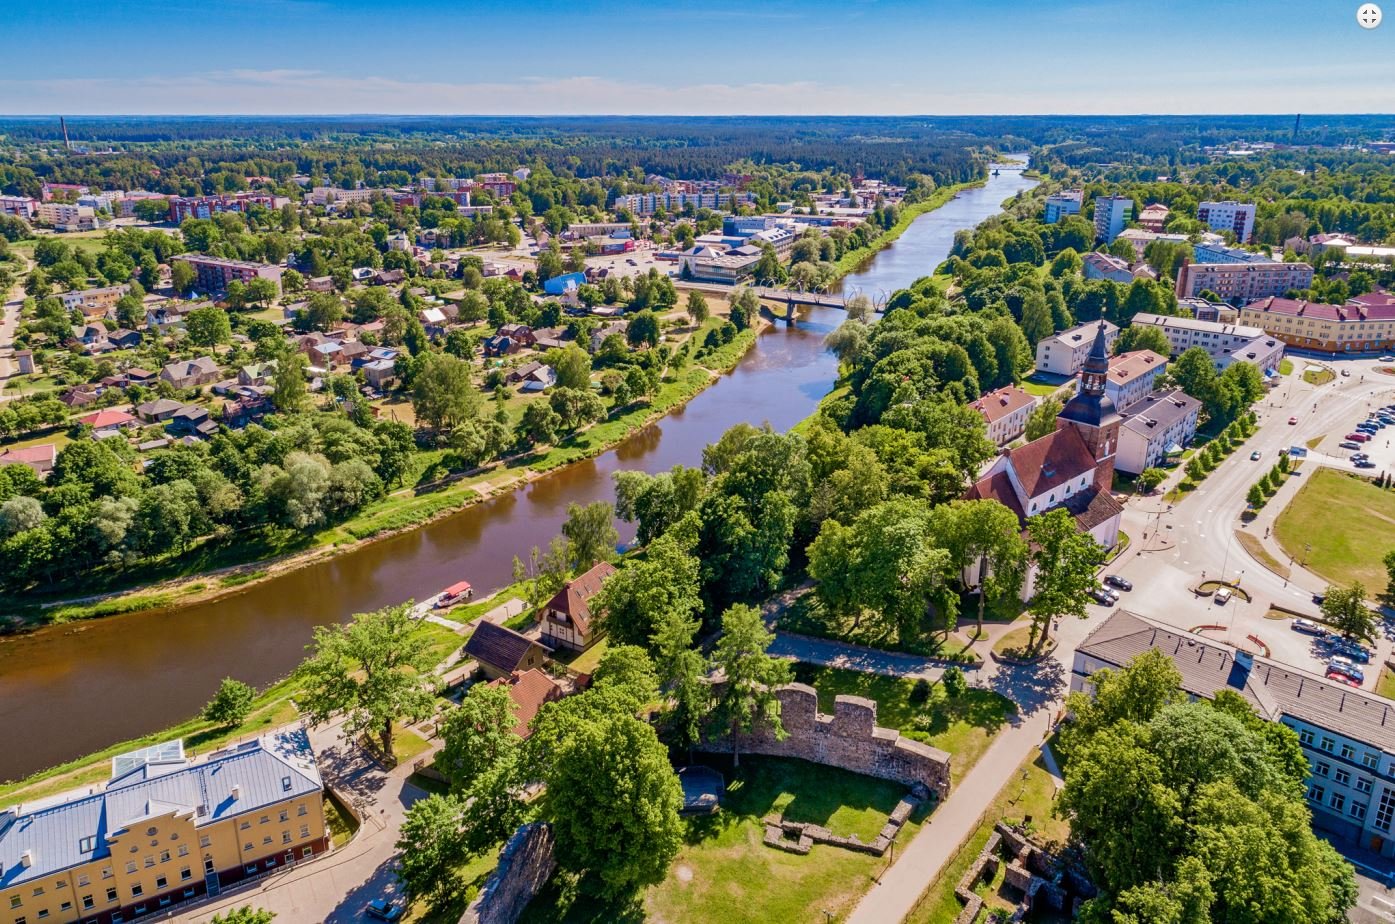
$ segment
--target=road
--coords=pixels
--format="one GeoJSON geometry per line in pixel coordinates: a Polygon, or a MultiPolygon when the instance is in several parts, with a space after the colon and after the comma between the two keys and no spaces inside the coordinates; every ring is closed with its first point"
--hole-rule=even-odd
{"type": "Polygon", "coordinates": [[[17,275],[16,283],[9,293],[0,293],[6,299],[3,303],[4,315],[0,322],[0,402],[9,398],[4,392],[11,376],[17,374],[18,370],[12,358],[14,350],[14,341],[24,297],[22,282],[24,276],[32,265],[32,261],[27,261],[25,271],[17,275]]]}

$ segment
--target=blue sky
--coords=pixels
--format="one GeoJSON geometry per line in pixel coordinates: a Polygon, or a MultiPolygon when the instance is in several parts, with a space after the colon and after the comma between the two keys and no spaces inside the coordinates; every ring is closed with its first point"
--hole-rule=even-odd
{"type": "Polygon", "coordinates": [[[1387,1],[1386,22],[1371,32],[1356,26],[1357,0],[1183,0],[942,2],[938,0],[712,0],[695,4],[673,0],[517,0],[513,2],[356,0],[0,0],[8,43],[0,64],[0,113],[425,113],[480,114],[626,113],[659,114],[1395,112],[1395,0],[1387,1]]]}

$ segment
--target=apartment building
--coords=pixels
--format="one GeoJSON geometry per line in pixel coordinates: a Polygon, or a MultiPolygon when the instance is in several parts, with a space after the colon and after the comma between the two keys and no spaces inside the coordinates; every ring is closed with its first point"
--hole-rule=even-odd
{"type": "Polygon", "coordinates": [[[1141,228],[1153,232],[1162,232],[1170,215],[1170,211],[1167,206],[1155,203],[1144,207],[1139,214],[1138,223],[1141,228]]]}
{"type": "Polygon", "coordinates": [[[655,193],[619,195],[612,204],[612,208],[617,211],[625,210],[637,215],[650,215],[662,209],[670,213],[681,212],[690,205],[695,209],[722,210],[745,204],[751,204],[756,201],[753,193],[699,192],[695,193],[655,193]]]}
{"type": "Polygon", "coordinates": [[[196,276],[196,288],[202,292],[223,292],[234,279],[245,283],[257,278],[269,279],[279,287],[284,268],[275,265],[246,261],[224,259],[201,254],[180,254],[171,260],[186,262],[194,269],[196,276]]]}
{"type": "Polygon", "coordinates": [[[1081,214],[1083,195],[1083,189],[1072,189],[1061,191],[1048,196],[1045,202],[1045,209],[1044,222],[1048,224],[1058,223],[1065,216],[1081,214]]]}
{"type": "Polygon", "coordinates": [[[1216,294],[1223,300],[1236,305],[1270,296],[1282,295],[1291,290],[1307,289],[1312,283],[1313,267],[1303,262],[1280,262],[1272,261],[1205,264],[1186,262],[1179,266],[1176,287],[1178,299],[1195,297],[1208,290],[1216,294]]]}
{"type": "Polygon", "coordinates": [[[1120,411],[1122,420],[1116,457],[1116,469],[1137,475],[1148,468],[1159,466],[1170,457],[1180,454],[1196,434],[1201,402],[1189,396],[1179,388],[1166,391],[1153,391],[1132,402],[1120,411]]]}
{"type": "Polygon", "coordinates": [[[1110,358],[1105,392],[1119,409],[1126,408],[1154,390],[1154,383],[1167,367],[1169,359],[1147,349],[1122,353],[1110,358]]]}
{"type": "Polygon", "coordinates": [[[341,204],[364,202],[369,202],[379,190],[366,188],[354,189],[344,189],[324,186],[312,187],[310,201],[315,205],[341,204]]]}
{"type": "Polygon", "coordinates": [[[255,205],[260,205],[268,209],[275,209],[289,202],[288,198],[259,194],[245,194],[240,194],[193,197],[173,197],[169,199],[170,217],[171,222],[179,223],[188,218],[208,219],[215,214],[227,212],[247,212],[255,205]]]}
{"type": "Polygon", "coordinates": [[[1252,238],[1256,209],[1255,204],[1232,201],[1204,201],[1198,204],[1197,219],[1217,231],[1229,230],[1233,232],[1237,241],[1248,242],[1252,238]]]}
{"type": "Polygon", "coordinates": [[[1387,351],[1395,347],[1395,305],[1387,297],[1367,295],[1355,298],[1340,306],[1276,297],[1265,298],[1243,306],[1240,310],[1240,321],[1264,328],[1267,333],[1289,345],[1303,349],[1331,353],[1387,351]]]}
{"type": "Polygon", "coordinates": [[[0,195],[0,214],[16,217],[26,220],[32,219],[36,213],[38,204],[36,200],[25,196],[7,195],[0,195]]]}
{"type": "Polygon", "coordinates": [[[1337,838],[1386,857],[1395,857],[1391,826],[1395,819],[1395,703],[1225,644],[1161,625],[1127,610],[1114,611],[1076,650],[1071,671],[1071,691],[1092,691],[1091,676],[1101,669],[1118,669],[1146,650],[1159,649],[1172,660],[1182,677],[1182,689],[1193,698],[1212,698],[1218,690],[1229,689],[1239,693],[1266,720],[1280,722],[1295,731],[1310,770],[1306,795],[1315,827],[1330,832],[1337,838]]]}
{"type": "MultiPolygon", "coordinates": [[[[1041,372],[1064,376],[1074,376],[1081,370],[1090,351],[1099,321],[1086,323],[1056,334],[1039,342],[1036,349],[1036,369],[1041,372]]],[[[1113,344],[1118,337],[1119,329],[1111,323],[1103,321],[1105,328],[1106,347],[1112,350],[1113,344]]]]}
{"type": "Polygon", "coordinates": [[[1196,243],[1193,248],[1194,262],[1200,264],[1273,263],[1273,258],[1263,253],[1246,250],[1242,248],[1227,245],[1220,241],[1196,243]]]}
{"type": "Polygon", "coordinates": [[[1038,403],[1036,397],[1016,386],[1007,386],[983,395],[969,405],[984,417],[987,427],[987,437],[1000,447],[1005,445],[1024,434],[1028,419],[1038,403]]]}
{"type": "Polygon", "coordinates": [[[489,173],[478,175],[475,179],[477,187],[488,191],[500,199],[509,198],[517,188],[518,179],[512,174],[508,173],[489,173]]]}
{"type": "Polygon", "coordinates": [[[93,230],[96,226],[95,210],[90,206],[48,201],[36,203],[35,216],[38,221],[60,230],[93,230]]]}
{"type": "Polygon", "coordinates": [[[1112,242],[1122,231],[1131,214],[1134,202],[1131,198],[1116,196],[1095,197],[1094,204],[1095,208],[1094,223],[1097,239],[1107,243],[1112,242]]]}
{"type": "Polygon", "coordinates": [[[109,310],[113,308],[118,300],[130,292],[131,288],[126,284],[63,292],[57,295],[66,310],[84,308],[109,310]]]}
{"type": "Polygon", "coordinates": [[[180,741],[159,745],[113,758],[111,779],[89,791],[0,811],[0,920],[8,924],[122,924],[219,894],[228,886],[313,857],[330,849],[322,801],[323,784],[306,733],[298,730],[277,733],[215,753],[197,764],[186,758],[180,741]]]}
{"type": "Polygon", "coordinates": [[[1210,355],[1219,372],[1234,362],[1243,361],[1256,366],[1262,373],[1271,374],[1276,371],[1284,355],[1284,342],[1257,326],[1206,321],[1190,318],[1141,313],[1133,317],[1132,324],[1154,326],[1161,330],[1168,339],[1173,355],[1177,355],[1192,347],[1201,347],[1210,355]]]}

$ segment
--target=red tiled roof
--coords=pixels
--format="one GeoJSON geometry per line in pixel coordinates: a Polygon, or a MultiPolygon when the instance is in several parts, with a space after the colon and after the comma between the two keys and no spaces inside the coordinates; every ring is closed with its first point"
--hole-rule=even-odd
{"type": "Polygon", "coordinates": [[[520,738],[526,738],[531,732],[530,725],[544,704],[560,699],[564,695],[561,687],[539,669],[535,668],[522,672],[514,672],[507,678],[500,678],[491,682],[491,686],[507,686],[517,720],[514,731],[520,738]]]}
{"type": "Polygon", "coordinates": [[[1007,450],[1007,458],[1028,498],[1036,497],[1091,471],[1096,467],[1095,460],[1080,434],[1072,427],[1065,427],[1015,449],[1007,450]]]}
{"type": "Polygon", "coordinates": [[[1075,517],[1079,529],[1084,532],[1090,530],[1122,512],[1124,507],[1108,492],[1093,487],[1073,495],[1061,505],[1075,517]]]}
{"type": "Polygon", "coordinates": [[[0,453],[0,465],[9,464],[51,463],[56,459],[56,444],[40,444],[26,447],[19,447],[0,453]]]}
{"type": "Polygon", "coordinates": [[[1004,470],[974,483],[964,497],[969,500],[995,500],[1011,510],[1017,517],[1020,523],[1025,526],[1026,515],[1019,502],[1010,478],[1004,470]]]}
{"type": "Polygon", "coordinates": [[[136,418],[130,414],[123,411],[107,409],[84,416],[78,419],[79,423],[89,425],[96,429],[102,429],[136,422],[136,418]]]}
{"type": "Polygon", "coordinates": [[[1011,414],[1035,402],[1035,398],[1024,390],[1015,386],[1007,386],[986,394],[970,404],[972,408],[979,412],[990,424],[1011,414]]]}
{"type": "Polygon", "coordinates": [[[1108,376],[1109,380],[1121,384],[1128,382],[1149,370],[1160,368],[1166,361],[1163,357],[1153,351],[1145,349],[1120,354],[1110,359],[1108,376]]]}
{"type": "Polygon", "coordinates": [[[605,580],[615,573],[615,568],[607,562],[600,562],[581,575],[565,584],[545,606],[545,611],[557,611],[567,616],[579,632],[584,635],[589,632],[591,615],[589,601],[600,589],[605,580]]]}
{"type": "Polygon", "coordinates": [[[1351,299],[1347,305],[1333,305],[1271,296],[1245,305],[1245,309],[1259,313],[1345,322],[1377,321],[1395,319],[1395,299],[1383,294],[1379,294],[1351,299]]]}

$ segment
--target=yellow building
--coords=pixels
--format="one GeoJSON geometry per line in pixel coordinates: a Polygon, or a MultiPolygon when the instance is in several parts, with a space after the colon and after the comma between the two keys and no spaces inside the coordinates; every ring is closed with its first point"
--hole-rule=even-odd
{"type": "Polygon", "coordinates": [[[277,733],[212,755],[197,764],[186,759],[179,741],[113,758],[112,779],[93,791],[9,808],[0,814],[0,924],[69,924],[117,924],[138,920],[219,893],[229,885],[312,857],[329,849],[322,800],[323,785],[304,731],[277,733]]]}
{"type": "Polygon", "coordinates": [[[1344,306],[1273,297],[1253,302],[1240,309],[1240,323],[1257,325],[1290,346],[1329,353],[1380,352],[1395,348],[1395,300],[1380,292],[1352,298],[1344,306]]]}

